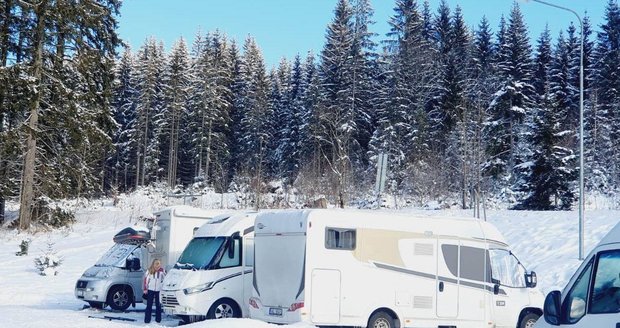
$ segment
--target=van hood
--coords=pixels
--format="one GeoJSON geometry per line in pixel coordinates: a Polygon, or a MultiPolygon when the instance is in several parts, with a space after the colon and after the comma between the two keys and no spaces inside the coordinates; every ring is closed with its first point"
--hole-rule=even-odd
{"type": "Polygon", "coordinates": [[[167,274],[164,279],[163,286],[163,290],[168,290],[173,291],[195,286],[200,284],[203,280],[202,277],[206,271],[203,270],[199,271],[185,270],[175,269],[171,269],[167,274]]]}
{"type": "Polygon", "coordinates": [[[94,266],[89,268],[84,272],[82,276],[88,278],[97,278],[104,279],[112,276],[115,272],[116,271],[121,269],[116,267],[110,266],[94,266]]]}

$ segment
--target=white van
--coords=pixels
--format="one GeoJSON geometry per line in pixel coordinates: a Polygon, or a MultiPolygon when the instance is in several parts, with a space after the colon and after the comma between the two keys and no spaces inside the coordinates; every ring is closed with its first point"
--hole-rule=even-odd
{"type": "Polygon", "coordinates": [[[154,220],[148,222],[148,226],[143,228],[125,228],[113,237],[115,243],[93,266],[87,269],[76,283],[74,294],[78,299],[88,302],[91,307],[102,308],[107,305],[116,310],[124,311],[131,305],[142,302],[142,281],[144,273],[153,259],[159,258],[167,270],[172,267],[183,250],[197,229],[217,214],[221,214],[223,210],[207,210],[184,206],[174,206],[154,213],[154,220]]]}
{"type": "Polygon", "coordinates": [[[397,327],[476,327],[531,327],[542,313],[543,295],[536,288],[536,273],[528,273],[511,251],[500,233],[491,224],[473,219],[448,219],[419,217],[387,212],[339,210],[300,210],[258,214],[255,224],[255,265],[252,297],[250,301],[250,317],[273,323],[285,324],[302,321],[318,326],[397,327]]]}
{"type": "Polygon", "coordinates": [[[547,295],[544,305],[544,320],[539,320],[535,327],[540,328],[556,327],[585,328],[613,328],[620,327],[620,222],[611,230],[585,259],[562,292],[554,291],[547,295]]]}
{"type": "Polygon", "coordinates": [[[184,322],[193,322],[207,318],[211,319],[248,317],[247,300],[251,296],[253,263],[253,249],[254,223],[255,213],[240,213],[232,215],[222,215],[205,224],[200,228],[184,250],[174,268],[170,270],[165,278],[160,296],[163,307],[165,313],[179,316],[184,322]]]}

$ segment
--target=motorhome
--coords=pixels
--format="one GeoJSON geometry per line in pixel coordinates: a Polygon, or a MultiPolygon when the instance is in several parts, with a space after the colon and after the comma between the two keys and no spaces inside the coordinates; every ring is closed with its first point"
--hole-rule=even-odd
{"type": "Polygon", "coordinates": [[[255,224],[255,264],[252,296],[249,300],[250,317],[272,323],[287,324],[301,321],[318,326],[395,327],[451,327],[466,328],[531,327],[542,313],[543,295],[536,288],[536,276],[534,272],[528,272],[515,256],[498,230],[489,223],[474,219],[416,217],[400,213],[353,210],[298,210],[279,212],[265,212],[258,215],[255,224]]]}
{"type": "Polygon", "coordinates": [[[580,328],[590,328],[619,327],[620,317],[620,223],[618,223],[600,242],[588,255],[572,277],[562,292],[556,290],[549,293],[544,301],[544,320],[540,319],[534,327],[538,328],[563,327],[580,328]]]}
{"type": "Polygon", "coordinates": [[[210,319],[248,317],[247,300],[251,296],[253,265],[253,250],[254,220],[256,213],[240,213],[232,215],[223,215],[205,224],[196,232],[195,236],[183,251],[174,267],[170,270],[165,278],[160,296],[164,312],[171,315],[176,315],[186,322],[192,322],[208,318],[210,319]]]}
{"type": "Polygon", "coordinates": [[[167,270],[172,267],[187,244],[192,238],[195,231],[206,222],[222,212],[221,210],[207,210],[183,206],[174,206],[154,213],[153,219],[147,221],[146,227],[138,228],[134,227],[126,228],[117,233],[113,238],[114,244],[94,265],[86,270],[76,283],[74,292],[76,297],[89,303],[91,307],[102,308],[107,305],[116,310],[125,310],[131,305],[142,302],[142,279],[145,271],[153,259],[159,258],[167,270]]]}

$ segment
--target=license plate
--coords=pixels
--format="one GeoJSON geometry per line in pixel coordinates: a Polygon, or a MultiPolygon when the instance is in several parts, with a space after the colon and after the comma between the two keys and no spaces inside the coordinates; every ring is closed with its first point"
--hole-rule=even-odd
{"type": "Polygon", "coordinates": [[[282,316],[282,309],[280,308],[269,308],[269,315],[276,316],[282,316]]]}
{"type": "Polygon", "coordinates": [[[83,297],[84,295],[84,291],[82,291],[78,290],[77,292],[77,296],[83,297]]]}

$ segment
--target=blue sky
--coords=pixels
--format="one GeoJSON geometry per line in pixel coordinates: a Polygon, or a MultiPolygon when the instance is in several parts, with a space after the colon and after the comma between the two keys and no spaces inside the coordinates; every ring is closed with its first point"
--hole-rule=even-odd
{"type": "MultiPolygon", "coordinates": [[[[291,59],[299,52],[303,57],[310,49],[318,55],[324,44],[326,27],[333,18],[333,13],[337,0],[141,0],[125,0],[122,5],[119,26],[120,36],[136,51],[148,37],[152,36],[164,42],[167,49],[182,36],[189,46],[199,28],[205,32],[218,29],[241,44],[248,35],[252,35],[257,41],[263,52],[268,67],[275,66],[284,57],[291,59]]],[[[536,40],[547,23],[554,37],[562,30],[566,29],[572,20],[577,25],[575,15],[531,1],[518,2],[524,14],[532,39],[536,40]]],[[[514,2],[510,0],[446,0],[451,9],[459,5],[469,26],[476,26],[484,14],[489,21],[494,32],[503,13],[507,17],[514,2]]],[[[568,7],[582,14],[587,10],[595,30],[601,25],[607,0],[546,0],[557,4],[568,7]]],[[[376,23],[370,30],[383,36],[389,29],[387,22],[393,14],[394,0],[373,0],[372,4],[375,10],[374,19],[376,23]]],[[[429,0],[433,13],[435,13],[440,0],[429,0]]]]}

